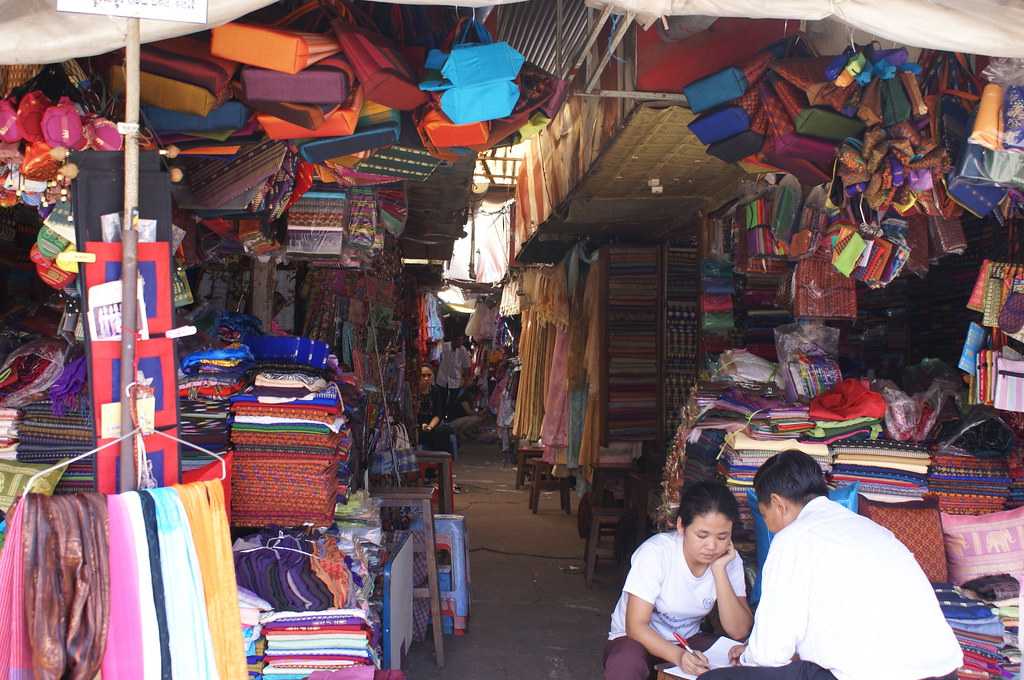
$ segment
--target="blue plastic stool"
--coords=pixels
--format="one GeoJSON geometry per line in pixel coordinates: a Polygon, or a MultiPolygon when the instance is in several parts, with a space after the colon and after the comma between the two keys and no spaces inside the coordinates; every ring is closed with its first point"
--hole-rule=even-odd
{"type": "Polygon", "coordinates": [[[468,534],[463,515],[441,515],[435,515],[435,538],[438,550],[447,550],[451,557],[450,577],[445,578],[449,587],[441,589],[442,609],[454,617],[454,627],[456,634],[464,634],[469,613],[470,597],[470,579],[468,534]]]}

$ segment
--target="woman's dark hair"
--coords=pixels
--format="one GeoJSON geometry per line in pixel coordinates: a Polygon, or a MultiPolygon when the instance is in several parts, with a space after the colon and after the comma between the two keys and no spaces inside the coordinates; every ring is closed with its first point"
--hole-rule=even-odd
{"type": "Polygon", "coordinates": [[[767,503],[772,494],[776,494],[795,503],[805,504],[817,497],[827,495],[828,489],[824,476],[818,463],[808,454],[798,451],[791,450],[777,454],[766,461],[757,472],[754,479],[754,487],[760,502],[767,503]]]}
{"type": "Polygon", "coordinates": [[[723,483],[712,481],[703,481],[686,486],[683,490],[677,515],[684,527],[689,526],[697,517],[713,513],[721,513],[736,525],[740,520],[739,507],[734,496],[723,483]]]}

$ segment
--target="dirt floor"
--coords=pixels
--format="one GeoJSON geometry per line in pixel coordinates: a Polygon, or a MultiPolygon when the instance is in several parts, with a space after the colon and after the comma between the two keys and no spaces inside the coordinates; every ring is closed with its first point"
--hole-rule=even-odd
{"type": "Polygon", "coordinates": [[[610,561],[599,562],[593,589],[586,589],[582,572],[584,544],[577,531],[576,498],[574,494],[572,516],[561,513],[557,493],[545,493],[536,516],[527,507],[528,491],[514,489],[514,469],[501,465],[497,445],[465,445],[456,464],[457,484],[462,490],[455,498],[456,512],[466,516],[471,552],[471,584],[472,598],[467,635],[460,637],[445,637],[446,667],[435,667],[432,641],[414,644],[405,666],[409,680],[594,680],[601,677],[601,657],[611,614],[625,576],[625,569],[610,561]]]}

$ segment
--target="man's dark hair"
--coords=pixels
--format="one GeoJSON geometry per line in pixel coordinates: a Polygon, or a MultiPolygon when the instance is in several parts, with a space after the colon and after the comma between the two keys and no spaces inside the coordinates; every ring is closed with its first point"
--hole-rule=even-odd
{"type": "Polygon", "coordinates": [[[798,451],[791,450],[777,454],[766,461],[757,472],[754,479],[754,487],[760,502],[767,503],[773,493],[795,503],[805,504],[817,497],[827,495],[828,489],[824,476],[818,463],[808,454],[798,451]]]}
{"type": "Polygon", "coordinates": [[[684,527],[688,527],[697,517],[712,513],[720,513],[737,525],[740,520],[739,508],[735,497],[723,483],[714,481],[705,481],[692,484],[684,488],[682,492],[677,517],[681,519],[684,527]]]}

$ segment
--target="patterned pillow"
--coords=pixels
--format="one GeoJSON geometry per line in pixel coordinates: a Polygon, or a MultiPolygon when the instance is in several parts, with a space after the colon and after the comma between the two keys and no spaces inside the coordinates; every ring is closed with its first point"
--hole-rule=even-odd
{"type": "Polygon", "coordinates": [[[958,585],[978,577],[1001,574],[1017,575],[1024,572],[1024,507],[1013,510],[978,516],[966,516],[941,514],[946,549],[952,581],[958,585]]]}
{"type": "MultiPolygon", "coordinates": [[[[52,464],[33,464],[4,460],[0,464],[0,510],[7,512],[12,504],[24,493],[26,486],[33,475],[48,468],[52,464]]],[[[64,474],[65,468],[57,468],[40,477],[32,488],[32,492],[48,495],[52,495],[55,488],[64,474]]]]}
{"type": "Polygon", "coordinates": [[[927,577],[933,583],[948,583],[949,574],[943,537],[943,528],[937,501],[904,502],[886,503],[870,500],[861,496],[859,508],[860,514],[889,530],[911,551],[927,577]]]}

